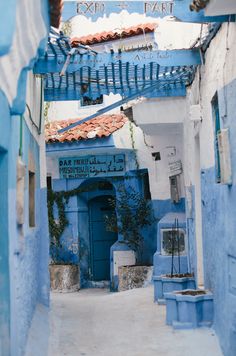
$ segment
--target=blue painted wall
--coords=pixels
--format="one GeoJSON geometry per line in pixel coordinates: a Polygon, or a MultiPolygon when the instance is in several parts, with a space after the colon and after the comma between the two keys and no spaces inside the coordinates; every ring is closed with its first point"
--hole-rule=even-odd
{"type": "Polygon", "coordinates": [[[11,134],[10,139],[11,145],[9,149],[9,181],[9,216],[10,220],[9,229],[9,235],[11,236],[10,249],[11,295],[11,321],[12,355],[23,355],[27,339],[28,333],[34,313],[35,308],[38,302],[48,306],[49,296],[48,253],[48,236],[47,215],[45,210],[46,196],[46,189],[40,189],[39,147],[23,120],[23,150],[22,160],[26,166],[24,208],[24,221],[23,229],[18,226],[16,222],[16,169],[19,146],[20,116],[15,116],[11,118],[12,122],[11,134]],[[35,164],[35,177],[36,181],[35,200],[35,227],[29,227],[28,188],[28,159],[29,151],[32,153],[35,164]]]}
{"type": "Polygon", "coordinates": [[[0,137],[0,184],[0,203],[1,213],[0,222],[1,230],[0,249],[1,253],[0,272],[1,283],[0,292],[1,301],[0,306],[1,311],[0,316],[0,352],[1,355],[23,355],[30,326],[36,304],[41,303],[48,306],[49,294],[49,279],[47,267],[48,261],[48,233],[46,205],[46,190],[40,188],[39,147],[23,120],[23,154],[22,159],[27,167],[28,161],[28,154],[30,149],[35,160],[36,183],[36,228],[29,228],[28,223],[28,173],[26,173],[25,182],[25,191],[24,212],[25,222],[23,226],[23,230],[18,227],[16,213],[16,184],[17,172],[16,172],[18,152],[19,152],[20,120],[20,116],[10,116],[10,110],[7,101],[2,92],[0,92],[0,109],[1,113],[0,132],[5,132],[0,137]],[[11,333],[11,352],[9,349],[10,341],[9,336],[11,333]]]}
{"type": "MultiPolygon", "coordinates": [[[[166,214],[171,213],[184,213],[185,211],[185,198],[181,198],[179,202],[180,203],[174,203],[170,200],[172,199],[160,200],[153,200],[152,202],[155,215],[157,221],[155,225],[153,225],[152,229],[153,230],[149,233],[156,237],[154,238],[156,239],[148,239],[151,243],[150,248],[151,253],[152,251],[152,256],[154,256],[154,260],[153,264],[155,265],[155,256],[159,255],[160,253],[160,248],[157,246],[160,246],[160,234],[158,228],[158,224],[159,222],[166,214]]],[[[155,271],[155,266],[154,268],[154,273],[155,271]]],[[[157,272],[157,267],[156,270],[157,272]]]]}
{"type": "MultiPolygon", "coordinates": [[[[157,242],[157,250],[154,256],[154,276],[158,276],[171,273],[171,265],[172,257],[167,255],[161,255],[161,229],[172,229],[175,223],[175,219],[178,219],[179,228],[186,232],[186,218],[184,213],[176,213],[170,212],[163,217],[158,223],[157,242]]],[[[188,250],[187,245],[187,236],[186,238],[186,254],[180,256],[180,273],[185,273],[189,272],[188,267],[188,258],[187,254],[188,250]]],[[[174,264],[174,269],[175,267],[174,273],[178,273],[178,258],[176,255],[173,260],[174,264]]]]}
{"type": "Polygon", "coordinates": [[[16,9],[16,0],[9,0],[7,3],[3,1],[0,2],[0,56],[3,55],[7,54],[9,51],[13,41],[13,37],[15,29],[16,9]]]}
{"type": "MultiPolygon", "coordinates": [[[[100,195],[119,195],[118,187],[122,183],[128,190],[131,185],[136,191],[142,192],[143,188],[140,175],[135,170],[126,172],[124,176],[106,178],[114,187],[113,191],[93,191],[81,194],[77,197],[71,197],[66,208],[66,212],[69,223],[62,236],[61,240],[63,247],[61,251],[61,260],[77,264],[80,263],[81,273],[81,284],[83,288],[89,285],[90,275],[90,247],[89,224],[89,220],[88,203],[90,199],[100,195]]],[[[114,147],[113,139],[111,135],[109,138],[92,140],[70,144],[51,144],[47,145],[47,154],[52,157],[53,153],[61,152],[61,156],[66,156],[66,152],[75,151],[75,155],[80,153],[80,150],[86,149],[92,152],[92,154],[96,154],[96,148],[105,148],[114,147]]],[[[153,261],[153,255],[156,249],[156,223],[152,226],[148,227],[143,230],[144,240],[144,252],[142,258],[143,263],[152,265],[153,261]]],[[[80,179],[53,179],[53,191],[71,190],[78,187],[86,183],[96,181],[97,179],[84,180],[80,179]]],[[[128,156],[129,166],[131,161],[134,161],[133,153],[129,151],[128,156]]],[[[170,204],[166,204],[169,205],[164,209],[168,209],[170,204]]],[[[118,237],[122,240],[122,235],[118,237]]],[[[99,181],[105,180],[101,178],[99,181]]],[[[117,153],[121,153],[119,150],[117,153]]]]}
{"type": "Polygon", "coordinates": [[[10,347],[10,291],[9,268],[9,259],[8,261],[9,250],[8,215],[8,153],[9,143],[8,138],[10,134],[11,125],[10,116],[10,111],[7,100],[3,93],[0,90],[0,111],[1,115],[0,126],[0,132],[4,132],[6,134],[0,136],[0,212],[1,210],[0,219],[0,224],[1,228],[0,233],[0,354],[8,356],[10,353],[9,345],[10,347]]]}
{"type": "MultiPolygon", "coordinates": [[[[235,142],[236,130],[235,111],[236,113],[236,79],[225,88],[218,92],[221,123],[221,128],[229,128],[230,132],[230,144],[233,178],[233,184],[229,186],[216,183],[216,167],[201,170],[202,207],[204,276],[205,288],[210,289],[214,295],[214,327],[218,335],[225,356],[232,356],[236,355],[236,240],[235,236],[236,226],[236,150],[235,142]],[[227,112],[225,109],[225,93],[227,93],[227,112]],[[229,113],[225,118],[225,112],[229,113]]],[[[191,248],[191,269],[196,270],[195,222],[193,208],[192,218],[188,218],[189,241],[191,248]]],[[[191,187],[193,203],[194,208],[194,187],[191,187]]]]}

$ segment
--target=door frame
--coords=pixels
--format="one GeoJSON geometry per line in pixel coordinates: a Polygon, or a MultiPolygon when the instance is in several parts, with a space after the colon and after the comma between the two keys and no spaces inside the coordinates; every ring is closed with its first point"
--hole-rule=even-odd
{"type": "MultiPolygon", "coordinates": [[[[88,201],[88,205],[89,223],[89,241],[90,245],[89,262],[89,266],[91,281],[94,281],[94,265],[93,260],[94,252],[93,254],[94,248],[94,247],[92,235],[92,223],[91,214],[91,210],[90,206],[91,202],[97,199],[106,197],[107,198],[114,197],[114,195],[110,194],[105,194],[101,195],[98,195],[92,198],[88,201]]],[[[118,235],[117,238],[118,240],[118,235]]]]}

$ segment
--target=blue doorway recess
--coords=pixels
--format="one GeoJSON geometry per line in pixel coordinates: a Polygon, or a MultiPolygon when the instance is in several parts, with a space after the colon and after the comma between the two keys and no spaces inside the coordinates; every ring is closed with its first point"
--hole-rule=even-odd
{"type": "Polygon", "coordinates": [[[107,231],[106,228],[104,217],[106,214],[108,216],[112,214],[113,210],[109,203],[109,199],[113,196],[100,196],[93,199],[89,202],[90,229],[91,256],[91,263],[92,279],[95,281],[103,281],[110,280],[110,249],[113,244],[117,241],[117,234],[112,232],[107,231]]]}

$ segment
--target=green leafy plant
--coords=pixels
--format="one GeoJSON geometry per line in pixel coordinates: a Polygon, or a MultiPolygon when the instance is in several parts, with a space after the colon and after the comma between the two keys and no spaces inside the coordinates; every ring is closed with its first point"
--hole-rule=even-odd
{"type": "Polygon", "coordinates": [[[67,21],[63,23],[61,27],[61,31],[62,31],[64,35],[70,37],[72,33],[72,25],[70,21],[67,21]]]}
{"type": "Polygon", "coordinates": [[[120,185],[118,189],[116,198],[110,199],[109,203],[115,212],[110,216],[105,216],[106,229],[112,232],[116,232],[122,235],[124,239],[119,242],[126,244],[136,252],[137,258],[137,262],[140,263],[142,259],[142,255],[144,242],[144,238],[142,229],[147,226],[151,225],[156,221],[150,201],[145,199],[142,194],[136,191],[130,186],[126,190],[124,185],[120,185]]]}
{"type": "Polygon", "coordinates": [[[49,188],[47,196],[48,213],[49,227],[50,240],[51,256],[54,263],[63,262],[59,251],[66,247],[64,247],[61,242],[61,237],[69,223],[65,211],[65,207],[69,200],[69,198],[83,193],[98,189],[102,189],[106,184],[103,182],[95,182],[89,184],[85,186],[79,187],[69,191],[63,191],[55,192],[49,188]],[[57,219],[54,215],[57,210],[57,219]]]}
{"type": "MultiPolygon", "coordinates": [[[[49,224],[50,244],[51,251],[54,251],[54,254],[50,253],[54,263],[60,262],[61,259],[59,251],[63,249],[61,242],[61,237],[69,223],[67,218],[65,209],[68,202],[71,197],[82,194],[83,193],[105,188],[107,183],[106,181],[92,181],[87,184],[80,186],[74,189],[66,191],[53,191],[52,189],[48,189],[47,197],[48,215],[49,224]]],[[[120,177],[113,177],[113,181],[116,181],[120,182],[120,177]]],[[[138,173],[137,176],[142,177],[144,173],[138,173]]],[[[130,177],[125,177],[126,180],[131,179],[130,177]]],[[[111,219],[117,218],[112,216],[111,219]]],[[[114,220],[114,228],[116,224],[114,220]]]]}

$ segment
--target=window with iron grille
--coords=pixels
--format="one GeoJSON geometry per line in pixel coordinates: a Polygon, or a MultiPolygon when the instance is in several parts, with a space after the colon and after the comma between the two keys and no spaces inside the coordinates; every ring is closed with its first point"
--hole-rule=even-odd
{"type": "Polygon", "coordinates": [[[101,95],[95,99],[90,98],[86,96],[82,97],[80,103],[81,103],[81,107],[97,105],[103,104],[103,95],[101,95]]]}
{"type": "Polygon", "coordinates": [[[161,254],[164,255],[172,255],[172,250],[174,255],[178,255],[178,250],[180,255],[184,255],[186,253],[186,249],[185,232],[182,228],[177,231],[172,229],[162,229],[161,232],[161,254]]]}

